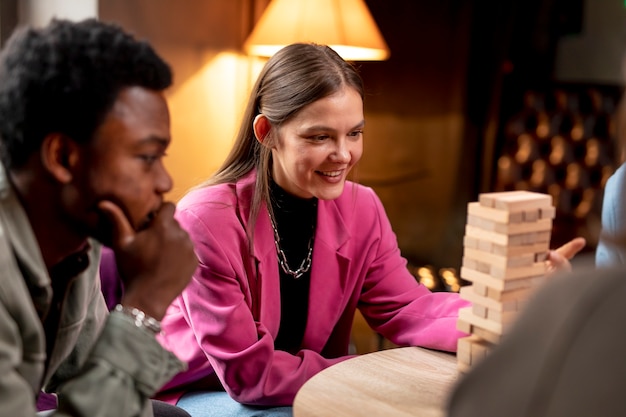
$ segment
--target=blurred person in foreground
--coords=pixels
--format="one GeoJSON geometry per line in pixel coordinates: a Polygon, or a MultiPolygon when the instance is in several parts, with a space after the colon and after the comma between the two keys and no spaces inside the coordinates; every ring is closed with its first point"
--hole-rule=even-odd
{"type": "MultiPolygon", "coordinates": [[[[626,99],[622,97],[615,116],[617,123],[617,153],[619,157],[620,165],[616,171],[610,176],[605,185],[602,203],[601,222],[601,233],[595,255],[595,262],[597,267],[610,267],[626,264],[626,246],[624,242],[626,234],[626,161],[626,133],[624,129],[626,125],[626,99]]],[[[623,65],[626,73],[626,58],[623,65]]]]}
{"type": "Polygon", "coordinates": [[[623,357],[626,346],[626,333],[622,331],[626,317],[626,269],[622,266],[611,268],[579,268],[573,273],[560,274],[546,284],[525,307],[511,330],[494,350],[465,375],[461,375],[449,399],[447,416],[452,417],[621,417],[626,415],[626,402],[623,397],[626,386],[626,362],[623,357]]]}
{"type": "Polygon", "coordinates": [[[155,338],[168,305],[188,283],[197,264],[190,238],[174,218],[174,205],[163,200],[172,183],[162,161],[170,141],[169,111],[162,91],[171,85],[171,70],[147,43],[138,41],[117,26],[90,19],[78,23],[56,19],[42,29],[20,28],[11,36],[0,58],[0,293],[0,416],[36,416],[39,390],[57,394],[58,402],[51,416],[142,416],[161,415],[187,415],[181,410],[149,400],[157,389],[185,366],[173,354],[163,349],[155,338]],[[98,271],[101,242],[112,248],[126,290],[120,304],[109,315],[101,292],[98,271]]]}
{"type": "Polygon", "coordinates": [[[601,221],[601,234],[595,254],[595,262],[596,266],[601,268],[622,265],[626,265],[626,246],[622,245],[615,241],[614,237],[622,233],[626,232],[626,164],[622,164],[618,168],[607,181],[605,186],[602,206],[601,221]]]}

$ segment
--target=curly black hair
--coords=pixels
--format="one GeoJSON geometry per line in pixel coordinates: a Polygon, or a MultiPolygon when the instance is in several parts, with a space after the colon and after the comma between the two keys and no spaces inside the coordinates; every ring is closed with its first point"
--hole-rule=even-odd
{"type": "Polygon", "coordinates": [[[42,29],[19,28],[11,36],[0,56],[0,158],[7,169],[22,167],[31,155],[39,149],[46,135],[53,133],[62,133],[81,143],[88,142],[113,105],[120,91],[125,87],[138,86],[161,92],[172,84],[172,73],[169,66],[147,42],[138,40],[115,24],[89,19],[78,22],[56,19],[42,29]]]}

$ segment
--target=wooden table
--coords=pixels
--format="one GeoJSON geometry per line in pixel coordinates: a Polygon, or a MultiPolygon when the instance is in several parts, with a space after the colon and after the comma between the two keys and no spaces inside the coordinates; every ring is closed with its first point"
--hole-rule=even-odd
{"type": "Polygon", "coordinates": [[[317,374],[304,384],[296,396],[293,407],[294,417],[403,417],[441,417],[445,415],[446,402],[451,389],[458,376],[457,361],[455,355],[414,347],[406,347],[384,350],[359,356],[334,365],[317,374]]]}

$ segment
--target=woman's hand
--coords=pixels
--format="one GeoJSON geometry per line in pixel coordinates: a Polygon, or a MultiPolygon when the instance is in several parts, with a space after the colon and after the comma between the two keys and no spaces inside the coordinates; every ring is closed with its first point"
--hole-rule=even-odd
{"type": "Polygon", "coordinates": [[[571,263],[568,261],[571,259],[586,246],[586,240],[581,237],[577,237],[554,250],[550,250],[548,254],[547,263],[547,274],[552,274],[558,272],[568,272],[572,270],[571,263]]]}

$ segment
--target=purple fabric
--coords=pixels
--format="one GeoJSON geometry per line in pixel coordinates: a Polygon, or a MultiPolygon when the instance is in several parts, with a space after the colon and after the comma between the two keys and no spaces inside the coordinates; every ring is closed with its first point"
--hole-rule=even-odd
{"type": "Polygon", "coordinates": [[[57,399],[55,395],[46,393],[41,391],[37,399],[37,403],[36,403],[38,411],[42,411],[54,409],[57,407],[57,399]]]}
{"type": "Polygon", "coordinates": [[[113,250],[107,247],[103,247],[101,257],[100,272],[102,292],[109,310],[111,310],[121,301],[123,294],[123,283],[118,273],[116,265],[115,256],[113,250]]]}

